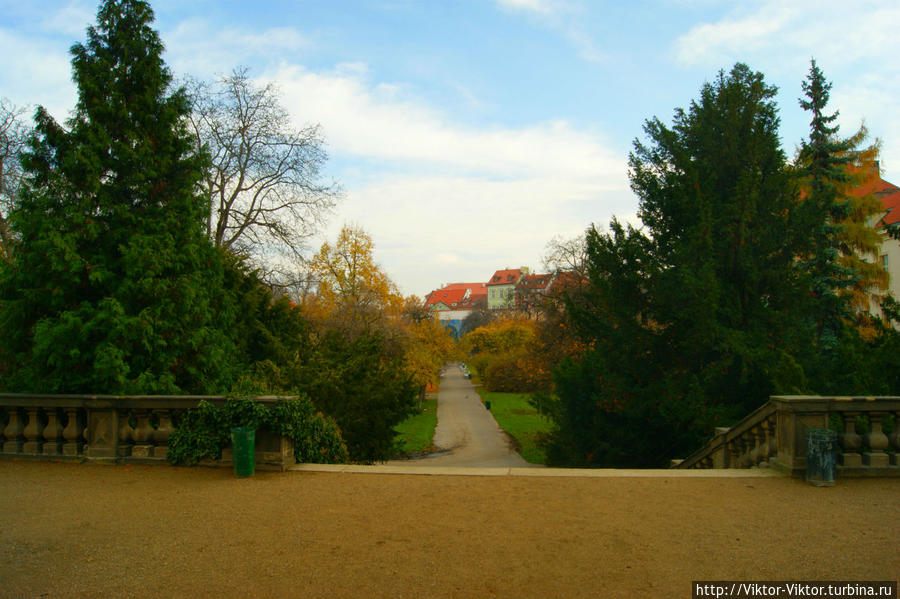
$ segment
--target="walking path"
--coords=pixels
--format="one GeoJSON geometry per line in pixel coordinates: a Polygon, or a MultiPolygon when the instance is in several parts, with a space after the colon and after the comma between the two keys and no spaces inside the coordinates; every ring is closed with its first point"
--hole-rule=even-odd
{"type": "Polygon", "coordinates": [[[522,468],[535,467],[522,458],[511,445],[509,436],[500,428],[490,412],[486,410],[472,384],[456,364],[448,366],[443,374],[438,395],[437,424],[433,443],[444,455],[412,460],[396,460],[388,462],[389,466],[419,467],[522,468]]]}

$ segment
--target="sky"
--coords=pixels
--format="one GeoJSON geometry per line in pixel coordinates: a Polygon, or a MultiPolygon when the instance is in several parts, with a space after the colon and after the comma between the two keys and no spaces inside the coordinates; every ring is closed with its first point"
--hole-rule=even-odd
{"type": "MultiPolygon", "coordinates": [[[[628,185],[628,155],[646,120],[657,117],[670,124],[675,109],[696,99],[703,84],[740,61],[765,74],[767,83],[777,86],[783,148],[790,158],[808,132],[809,116],[797,104],[812,57],[833,84],[829,108],[839,111],[840,132],[849,135],[863,123],[882,144],[883,178],[900,184],[900,4],[894,0],[732,0],[254,0],[150,0],[173,76],[212,79],[244,66],[260,84],[274,82],[297,127],[320,123],[329,157],[323,174],[343,187],[345,196],[311,244],[312,252],[347,224],[361,227],[374,239],[376,260],[404,294],[423,296],[446,283],[487,281],[496,269],[525,266],[539,272],[550,241],[575,237],[592,224],[602,227],[613,217],[637,224],[638,202],[628,185]]],[[[78,99],[71,78],[69,47],[85,40],[85,28],[96,20],[97,0],[0,0],[0,95],[20,106],[43,106],[62,122],[78,99]]]]}

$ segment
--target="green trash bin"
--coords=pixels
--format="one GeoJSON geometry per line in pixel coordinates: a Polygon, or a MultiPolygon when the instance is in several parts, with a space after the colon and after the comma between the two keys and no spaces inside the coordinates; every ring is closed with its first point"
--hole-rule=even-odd
{"type": "Polygon", "coordinates": [[[833,486],[835,482],[835,456],[837,448],[837,436],[834,431],[826,429],[814,429],[807,432],[806,481],[816,486],[833,486]]]}
{"type": "Polygon", "coordinates": [[[484,403],[486,410],[490,411],[491,409],[491,402],[489,401],[485,401],[484,403]]]}
{"type": "Polygon", "coordinates": [[[236,427],[231,429],[231,433],[233,454],[233,462],[236,476],[241,477],[249,477],[253,475],[255,470],[255,429],[248,427],[236,427]]]}

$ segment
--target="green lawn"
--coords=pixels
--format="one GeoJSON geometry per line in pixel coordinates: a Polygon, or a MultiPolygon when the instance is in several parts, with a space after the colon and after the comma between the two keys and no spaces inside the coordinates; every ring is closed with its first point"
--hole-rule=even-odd
{"type": "Polygon", "coordinates": [[[530,463],[541,464],[546,463],[546,456],[544,450],[535,445],[538,433],[550,431],[552,423],[537,412],[528,402],[529,394],[503,393],[485,391],[481,388],[476,388],[483,401],[491,401],[491,412],[501,428],[514,437],[519,444],[522,457],[530,463]]]}
{"type": "Polygon", "coordinates": [[[398,425],[394,429],[398,434],[396,441],[402,454],[407,455],[430,452],[433,448],[432,443],[437,421],[437,394],[429,394],[423,403],[423,411],[419,414],[412,416],[398,425]]]}

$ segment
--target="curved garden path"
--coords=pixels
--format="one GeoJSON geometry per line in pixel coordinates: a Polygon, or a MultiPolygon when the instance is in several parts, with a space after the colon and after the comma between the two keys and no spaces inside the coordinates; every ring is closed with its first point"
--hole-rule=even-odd
{"type": "Polygon", "coordinates": [[[431,467],[443,466],[480,468],[525,467],[535,466],[525,461],[512,446],[510,437],[500,428],[490,412],[486,410],[474,387],[457,365],[453,364],[445,369],[438,394],[437,425],[433,442],[440,455],[420,459],[391,461],[391,465],[431,467]]]}

